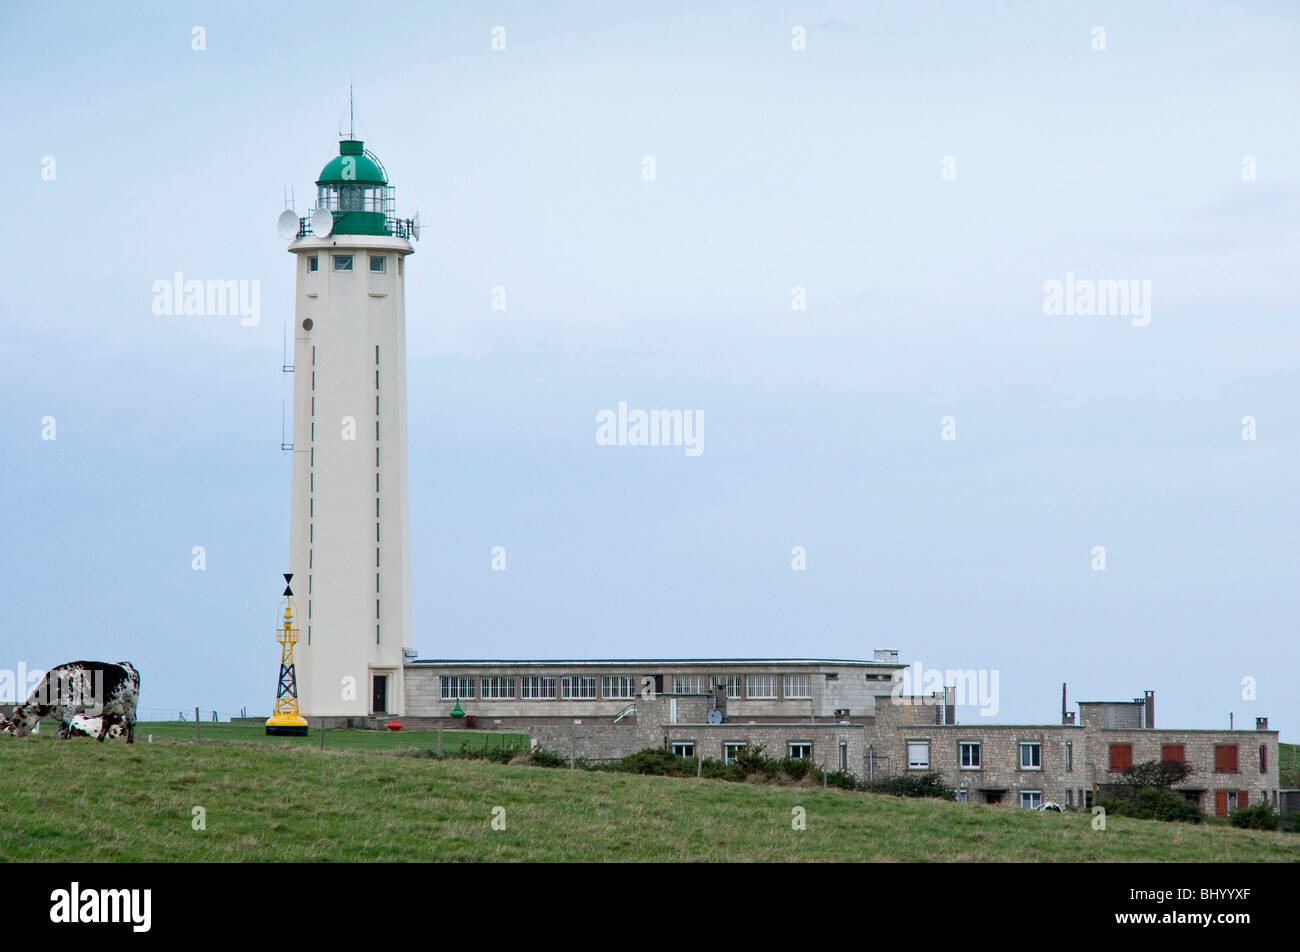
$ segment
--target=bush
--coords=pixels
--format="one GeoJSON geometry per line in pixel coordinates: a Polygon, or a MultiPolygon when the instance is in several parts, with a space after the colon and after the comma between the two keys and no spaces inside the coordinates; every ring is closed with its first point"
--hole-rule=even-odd
{"type": "Polygon", "coordinates": [[[1200,823],[1204,817],[1197,805],[1178,793],[1152,787],[1146,787],[1138,790],[1133,796],[1116,799],[1103,800],[1099,803],[1109,815],[1126,816],[1139,819],[1200,823]]]}
{"type": "Polygon", "coordinates": [[[528,755],[531,763],[536,766],[555,768],[568,766],[567,759],[558,754],[537,746],[531,750],[528,755]]]}
{"type": "Polygon", "coordinates": [[[613,771],[652,775],[681,777],[694,775],[696,771],[695,760],[679,757],[669,750],[661,748],[646,748],[612,763],[606,768],[613,771]]]}
{"type": "Polygon", "coordinates": [[[957,795],[952,788],[945,786],[941,775],[936,772],[894,776],[862,785],[862,789],[871,792],[903,797],[955,800],[957,795]]]}
{"type": "Polygon", "coordinates": [[[1261,803],[1241,809],[1230,815],[1230,821],[1233,826],[1246,829],[1267,830],[1276,830],[1280,823],[1280,818],[1269,805],[1261,803]]]}

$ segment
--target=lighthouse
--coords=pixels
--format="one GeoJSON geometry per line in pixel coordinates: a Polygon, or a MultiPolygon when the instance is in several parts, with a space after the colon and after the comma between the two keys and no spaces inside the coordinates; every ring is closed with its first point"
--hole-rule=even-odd
{"type": "Polygon", "coordinates": [[[404,264],[420,231],[418,220],[396,218],[394,192],[381,161],[358,140],[348,137],[318,176],[316,208],[302,219],[291,208],[283,213],[278,227],[296,264],[294,330],[290,565],[298,604],[296,659],[299,710],[307,718],[405,713],[403,662],[411,646],[404,264]]]}

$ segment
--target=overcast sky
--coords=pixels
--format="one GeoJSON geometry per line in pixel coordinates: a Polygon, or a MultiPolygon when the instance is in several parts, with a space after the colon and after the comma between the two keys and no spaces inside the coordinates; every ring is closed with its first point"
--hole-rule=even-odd
{"type": "Polygon", "coordinates": [[[1056,722],[1063,680],[1074,700],[1129,699],[1155,689],[1159,726],[1209,729],[1266,715],[1293,742],[1299,725],[1296,551],[1299,504],[1300,11],[1291,3],[745,3],[728,4],[491,4],[159,4],[153,10],[92,3],[14,6],[0,35],[6,197],[0,313],[0,669],[85,658],[131,659],[143,673],[142,717],[174,716],[179,709],[270,712],[279,657],[272,635],[289,541],[289,457],[280,452],[283,330],[292,316],[293,262],[273,227],[288,185],[305,213],[356,86],[357,134],[385,161],[403,216],[420,211],[425,230],[407,269],[414,644],[423,657],[865,657],[885,646],[928,668],[998,669],[1001,723],[1056,722]],[[702,413],[703,449],[597,446],[595,415],[619,405],[702,413]],[[260,282],[260,318],[156,316],[152,284],[174,276],[260,282]],[[1147,316],[1045,314],[1045,284],[1130,279],[1149,289],[1147,316]],[[496,545],[507,548],[507,571],[490,569],[496,545]]]}

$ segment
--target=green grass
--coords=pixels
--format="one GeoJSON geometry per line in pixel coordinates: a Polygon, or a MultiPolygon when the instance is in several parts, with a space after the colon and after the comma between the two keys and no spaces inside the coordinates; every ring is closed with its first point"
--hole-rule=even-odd
{"type": "Polygon", "coordinates": [[[1300,744],[1279,743],[1279,759],[1280,785],[1282,789],[1300,789],[1300,744]]]}
{"type": "MultiPolygon", "coordinates": [[[[376,751],[437,748],[438,731],[379,731],[337,729],[325,731],[325,749],[376,751]]],[[[223,723],[199,722],[200,736],[203,741],[226,741],[270,744],[275,746],[308,747],[319,748],[321,741],[320,732],[314,729],[304,738],[275,737],[266,735],[264,726],[223,723]]],[[[442,748],[445,753],[455,752],[463,743],[475,748],[507,746],[528,748],[527,734],[506,734],[442,731],[442,748]]],[[[167,740],[194,741],[196,725],[192,722],[163,721],[159,722],[138,722],[136,726],[136,743],[143,743],[151,733],[156,742],[167,740]]],[[[40,731],[56,733],[58,724],[43,724],[40,731]]]]}
{"type": "Polygon", "coordinates": [[[451,860],[662,861],[697,860],[756,861],[1300,861],[1300,835],[1239,830],[1220,824],[1188,825],[1110,818],[1106,832],[1093,831],[1089,814],[1056,814],[799,787],[669,778],[396,756],[390,753],[320,749],[286,742],[193,742],[168,737],[154,728],[155,743],[105,744],[40,735],[20,739],[0,735],[0,861],[412,861],[451,860]],[[806,809],[807,830],[791,829],[792,807],[806,809]],[[505,807],[506,831],[490,828],[493,808],[505,807]],[[195,806],[206,810],[206,831],[191,829],[195,806]]]}

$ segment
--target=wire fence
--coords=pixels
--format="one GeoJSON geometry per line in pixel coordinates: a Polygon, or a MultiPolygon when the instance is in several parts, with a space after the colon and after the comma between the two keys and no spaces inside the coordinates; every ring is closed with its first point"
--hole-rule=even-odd
{"type": "Polygon", "coordinates": [[[165,721],[193,723],[197,709],[200,721],[211,723],[229,722],[236,718],[267,718],[271,713],[251,712],[247,709],[236,711],[225,711],[214,709],[205,709],[192,707],[182,710],[167,708],[137,707],[137,721],[165,721]]]}

